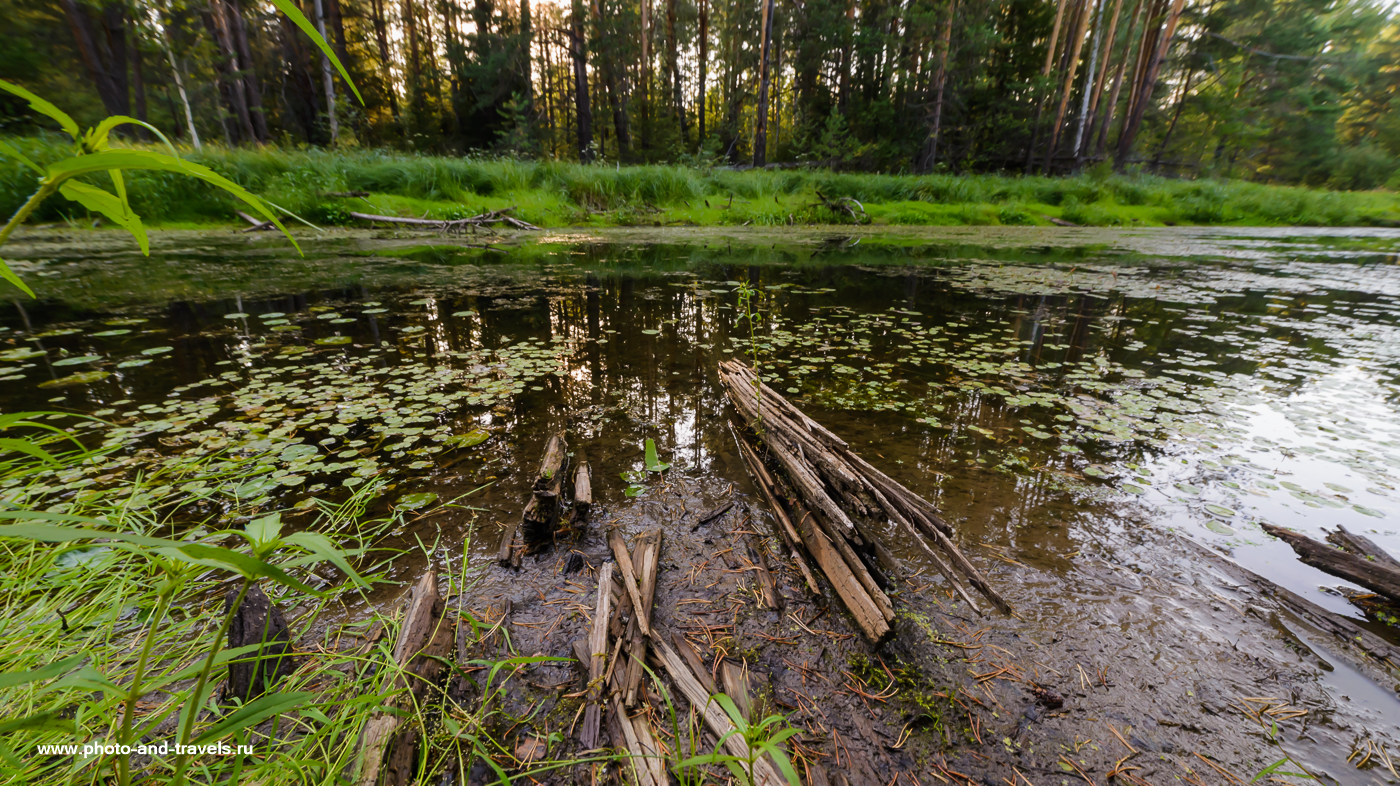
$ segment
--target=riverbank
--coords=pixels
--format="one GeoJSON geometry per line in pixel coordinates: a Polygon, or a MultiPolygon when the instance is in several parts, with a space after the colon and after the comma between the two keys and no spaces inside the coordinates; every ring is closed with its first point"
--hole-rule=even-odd
{"type": "MultiPolygon", "coordinates": [[[[804,225],[866,222],[877,225],[972,226],[1073,224],[1087,226],[1400,226],[1400,196],[1389,192],[1343,192],[1222,180],[1176,180],[1147,175],[1116,175],[1100,170],[1069,178],[992,175],[893,175],[841,173],[820,169],[742,171],[678,166],[629,166],[423,156],[369,149],[341,152],[206,148],[202,153],[181,152],[316,225],[357,225],[352,212],[448,220],[511,207],[518,218],[543,227],[804,225]]],[[[233,198],[192,179],[161,172],[131,172],[128,177],[132,206],[150,227],[193,228],[240,224],[233,198]]],[[[0,158],[0,213],[11,214],[33,190],[33,174],[11,159],[0,158]]],[[[33,223],[88,223],[87,213],[74,204],[55,198],[40,209],[33,223]]],[[[62,158],[68,147],[40,137],[9,140],[29,157],[42,163],[62,158]]]]}

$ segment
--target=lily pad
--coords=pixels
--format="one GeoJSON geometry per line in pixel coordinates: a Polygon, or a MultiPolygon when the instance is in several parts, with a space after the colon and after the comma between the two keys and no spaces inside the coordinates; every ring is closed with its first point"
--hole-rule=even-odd
{"type": "Polygon", "coordinates": [[[476,312],[472,310],[466,310],[462,311],[453,312],[450,316],[457,317],[462,317],[477,316],[476,312]]]}
{"type": "Polygon", "coordinates": [[[173,347],[167,346],[163,346],[161,347],[155,347],[142,350],[141,354],[152,356],[165,354],[173,351],[173,347]]]}
{"type": "Polygon", "coordinates": [[[263,320],[282,318],[287,315],[283,312],[268,312],[259,315],[259,318],[263,320]]]}
{"type": "Polygon", "coordinates": [[[123,361],[117,364],[116,368],[121,369],[139,367],[150,364],[153,360],[146,358],[140,359],[132,359],[123,361]]]}
{"type": "Polygon", "coordinates": [[[68,357],[53,362],[53,366],[62,366],[77,365],[95,362],[103,360],[103,356],[93,355],[80,356],[68,357]]]}
{"type": "Polygon", "coordinates": [[[319,339],[316,339],[314,343],[318,345],[344,345],[352,343],[352,338],[348,336],[332,336],[319,339]]]}
{"type": "Polygon", "coordinates": [[[37,387],[48,389],[69,387],[90,384],[111,376],[111,372],[99,371],[91,371],[78,373],[42,383],[37,387]]]}
{"type": "Polygon", "coordinates": [[[27,348],[19,348],[0,353],[0,361],[20,361],[40,357],[46,355],[46,352],[27,348]]]}
{"type": "Polygon", "coordinates": [[[467,448],[474,447],[481,444],[490,439],[491,433],[481,429],[475,429],[465,434],[455,435],[448,438],[442,441],[448,445],[459,448],[467,448]]]}
{"type": "Polygon", "coordinates": [[[1236,515],[1236,511],[1216,504],[1206,504],[1204,507],[1207,511],[1214,515],[1226,518],[1232,517],[1236,515]]]}
{"type": "Polygon", "coordinates": [[[1141,495],[1146,493],[1146,489],[1140,486],[1130,483],[1125,483],[1121,486],[1123,490],[1136,495],[1141,495]]]}
{"type": "Polygon", "coordinates": [[[112,337],[130,334],[132,331],[129,329],[115,329],[89,334],[93,337],[97,337],[101,338],[112,337]]]}
{"type": "Polygon", "coordinates": [[[226,314],[222,318],[230,320],[245,319],[249,317],[249,314],[241,312],[232,313],[226,314]]]}
{"type": "Polygon", "coordinates": [[[401,510],[416,510],[424,507],[432,503],[438,499],[438,494],[430,492],[419,492],[405,495],[399,498],[395,506],[401,510]]]}
{"type": "Polygon", "coordinates": [[[1383,513],[1367,507],[1359,505],[1353,505],[1352,508],[1358,512],[1364,515],[1381,518],[1385,517],[1383,513]]]}
{"type": "Polygon", "coordinates": [[[128,317],[130,318],[121,318],[104,321],[104,324],[112,326],[127,326],[140,324],[148,322],[148,319],[142,318],[128,317]]]}
{"type": "Polygon", "coordinates": [[[1211,531],[1223,535],[1233,535],[1237,532],[1232,528],[1213,519],[1209,519],[1205,521],[1205,527],[1211,531]]]}

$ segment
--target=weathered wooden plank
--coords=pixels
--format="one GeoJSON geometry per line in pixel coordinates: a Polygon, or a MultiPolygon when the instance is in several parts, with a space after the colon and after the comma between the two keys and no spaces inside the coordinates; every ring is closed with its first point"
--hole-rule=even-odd
{"type": "Polygon", "coordinates": [[[584,748],[590,750],[598,747],[598,738],[601,716],[601,699],[603,695],[603,681],[608,652],[608,625],[611,614],[611,588],[614,563],[606,561],[600,569],[596,605],[588,644],[590,661],[589,674],[589,691],[580,738],[584,748]]]}

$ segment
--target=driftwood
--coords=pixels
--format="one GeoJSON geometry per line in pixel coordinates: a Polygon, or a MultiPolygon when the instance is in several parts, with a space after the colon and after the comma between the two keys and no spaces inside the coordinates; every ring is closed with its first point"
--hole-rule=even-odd
{"type": "Polygon", "coordinates": [[[624,660],[621,665],[627,670],[623,682],[623,703],[628,707],[636,707],[644,673],[643,663],[646,653],[646,638],[651,632],[650,616],[654,603],[662,533],[661,529],[655,529],[638,538],[632,563],[635,570],[640,596],[640,606],[635,605],[624,636],[624,660]]]}
{"type": "Polygon", "coordinates": [[[775,495],[774,483],[758,457],[746,443],[740,441],[739,446],[745,462],[779,523],[779,532],[790,551],[792,559],[803,575],[807,586],[812,595],[818,597],[822,594],[810,569],[801,555],[801,537],[775,495]]]}
{"type": "Polygon", "coordinates": [[[806,207],[823,207],[836,214],[846,216],[859,223],[868,223],[870,219],[864,208],[862,203],[850,196],[834,197],[828,197],[819,191],[815,194],[821,202],[806,207]]]}
{"type": "MultiPolygon", "coordinates": [[[[435,571],[430,567],[414,588],[392,655],[402,674],[394,682],[398,696],[392,703],[400,711],[419,705],[430,686],[436,684],[444,667],[441,659],[449,653],[453,644],[452,628],[443,621],[445,604],[439,593],[435,571]]],[[[420,739],[419,728],[412,724],[404,725],[399,711],[379,711],[366,723],[362,736],[360,767],[355,783],[361,786],[373,786],[377,783],[406,784],[416,781],[420,739]]]]}
{"type": "Polygon", "coordinates": [[[260,220],[245,212],[236,210],[235,213],[241,218],[248,222],[251,226],[240,231],[245,233],[256,231],[266,231],[275,229],[273,222],[260,220]]]}
{"type": "Polygon", "coordinates": [[[778,610],[783,607],[783,599],[778,590],[776,582],[769,567],[765,551],[754,535],[747,535],[745,539],[745,544],[763,599],[764,606],[769,609],[778,610]]]}
{"type": "Polygon", "coordinates": [[[235,699],[246,703],[273,689],[277,683],[296,669],[296,657],[290,653],[291,647],[287,624],[281,611],[255,583],[249,589],[238,608],[231,608],[238,595],[238,587],[230,588],[225,605],[225,613],[233,615],[227,634],[229,649],[260,644],[259,649],[230,663],[228,681],[222,699],[227,702],[235,699]]]}
{"type": "Polygon", "coordinates": [[[570,519],[570,526],[576,529],[581,529],[587,526],[588,521],[592,506],[591,473],[590,468],[587,462],[580,461],[576,470],[574,480],[573,504],[570,519]]]}
{"type": "Polygon", "coordinates": [[[1337,530],[1326,535],[1328,541],[1342,549],[1394,570],[1400,571],[1400,563],[1387,552],[1368,538],[1352,533],[1339,524],[1337,530]]]}
{"type": "Polygon", "coordinates": [[[1386,597],[1392,601],[1400,602],[1400,569],[1394,568],[1394,560],[1368,540],[1347,533],[1340,538],[1344,542],[1356,544],[1362,550],[1360,554],[1327,545],[1301,534],[1267,523],[1262,525],[1265,532],[1285,541],[1297,554],[1301,561],[1332,575],[1345,579],[1386,597]],[[1368,558],[1368,551],[1381,553],[1383,559],[1368,558]]]}
{"type": "MultiPolygon", "coordinates": [[[[863,521],[884,518],[905,532],[971,607],[981,610],[963,584],[964,580],[1004,613],[1012,614],[1012,608],[952,542],[953,529],[939,516],[933,505],[882,473],[852,451],[845,442],[797,409],[769,386],[761,384],[752,370],[735,359],[720,364],[720,375],[732,403],[759,435],[810,514],[791,516],[804,543],[824,570],[828,569],[803,530],[809,518],[831,544],[888,623],[894,616],[889,601],[853,548],[871,551],[883,563],[894,563],[863,521]],[[925,541],[931,540],[937,551],[925,541]]],[[[872,641],[883,640],[874,629],[862,621],[862,628],[872,641]]],[[[853,588],[844,590],[833,580],[849,608],[853,588]]],[[[855,614],[859,620],[870,615],[855,614]]]]}
{"type": "Polygon", "coordinates": [[[701,513],[691,528],[691,531],[698,530],[699,527],[706,525],[717,519],[735,506],[734,500],[730,500],[708,511],[701,513]]]}
{"type": "Polygon", "coordinates": [[[561,517],[563,477],[567,446],[562,434],[553,434],[548,441],[532,489],[532,495],[526,506],[522,518],[521,529],[526,551],[532,553],[540,550],[552,542],[561,517]]]}
{"type": "Polygon", "coordinates": [[[605,562],[600,570],[595,611],[588,643],[589,677],[587,702],[579,738],[585,750],[591,750],[598,747],[601,716],[601,701],[604,691],[604,672],[608,658],[608,626],[611,613],[611,596],[613,562],[605,562]]]}
{"type": "Polygon", "coordinates": [[[528,231],[541,231],[540,227],[508,215],[515,207],[510,207],[465,218],[452,220],[440,220],[377,215],[354,212],[349,212],[350,217],[374,223],[398,224],[438,230],[442,232],[460,232],[469,229],[484,228],[496,224],[503,224],[513,228],[528,231]]]}

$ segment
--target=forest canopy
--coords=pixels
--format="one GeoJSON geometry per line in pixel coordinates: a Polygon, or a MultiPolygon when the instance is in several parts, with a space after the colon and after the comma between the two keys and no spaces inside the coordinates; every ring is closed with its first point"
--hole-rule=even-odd
{"type": "MultiPolygon", "coordinates": [[[[628,163],[818,164],[851,171],[1060,173],[1109,166],[1187,177],[1228,177],[1349,189],[1400,187],[1400,116],[1392,102],[1400,85],[1400,29],[1394,9],[1373,0],[577,0],[562,4],[516,0],[300,0],[303,13],[323,30],[363,96],[363,104],[289,19],[263,0],[6,0],[8,24],[0,32],[0,76],[55,100],[84,124],[115,113],[147,120],[187,145],[383,147],[437,154],[484,153],[527,158],[628,163]]],[[[46,128],[19,100],[0,99],[0,133],[25,136],[46,128]]]]}

